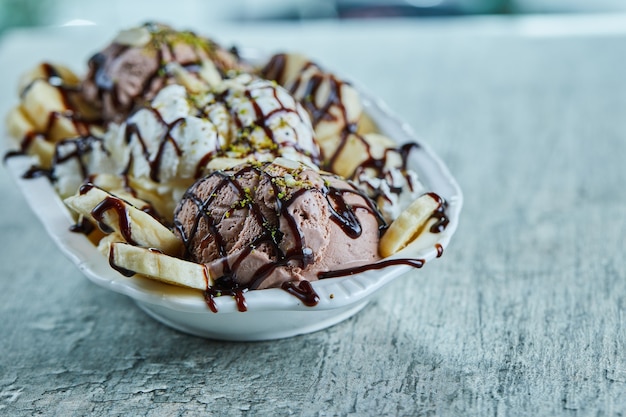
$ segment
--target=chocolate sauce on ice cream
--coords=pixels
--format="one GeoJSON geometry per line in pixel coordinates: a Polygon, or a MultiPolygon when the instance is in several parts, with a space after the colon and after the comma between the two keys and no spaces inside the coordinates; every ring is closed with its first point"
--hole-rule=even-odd
{"type": "MultiPolygon", "coordinates": [[[[310,282],[399,265],[422,268],[424,259],[380,259],[379,242],[389,223],[418,196],[428,192],[409,165],[412,152],[420,147],[415,143],[399,145],[371,126],[365,128],[362,100],[354,86],[303,57],[278,53],[257,69],[241,60],[236,49],[229,50],[190,31],[178,31],[166,25],[150,23],[120,33],[110,44],[89,59],[86,77],[80,79],[64,67],[47,63],[40,64],[20,88],[21,103],[14,114],[24,119],[17,136],[18,148],[5,154],[4,159],[27,154],[40,156],[40,162],[23,175],[27,178],[48,176],[62,198],[87,192],[100,181],[117,186],[91,212],[90,222],[81,217],[71,230],[89,235],[97,225],[106,234],[113,230],[102,221],[106,213],[116,213],[116,231],[127,244],[135,245],[125,200],[116,196],[118,192],[145,205],[138,208],[154,216],[183,242],[185,259],[203,265],[207,286],[203,295],[210,310],[217,312],[215,297],[231,295],[240,311],[247,311],[246,291],[279,287],[310,307],[321,300],[310,282]],[[46,94],[55,104],[34,112],[31,100],[45,102],[46,94]]],[[[429,195],[441,203],[430,218],[429,233],[440,233],[448,226],[447,203],[433,192],[429,195]]],[[[111,267],[128,277],[135,273],[118,265],[110,258],[111,267]]],[[[437,258],[443,254],[443,246],[436,244],[437,258]]]]}
{"type": "Polygon", "coordinates": [[[355,187],[334,175],[318,172],[301,164],[288,168],[275,163],[244,164],[232,170],[215,172],[195,183],[184,195],[176,211],[174,222],[175,231],[184,243],[188,258],[195,262],[208,264],[212,276],[217,277],[216,283],[221,292],[228,291],[280,287],[311,304],[315,298],[305,282],[319,279],[319,273],[335,269],[359,267],[379,261],[378,238],[385,223],[371,200],[355,187]]]}
{"type": "Polygon", "coordinates": [[[147,23],[142,26],[124,32],[103,50],[93,55],[89,62],[89,70],[83,85],[83,93],[87,100],[100,109],[105,120],[121,120],[131,112],[136,105],[140,105],[152,99],[164,86],[173,82],[171,75],[166,68],[169,63],[178,63],[194,75],[202,69],[203,62],[211,61],[222,75],[232,70],[240,70],[246,68],[234,54],[222,48],[211,40],[197,35],[190,31],[178,31],[166,25],[154,23],[147,23]]]}
{"type": "Polygon", "coordinates": [[[354,181],[382,206],[387,206],[383,213],[387,220],[391,220],[399,215],[400,199],[414,199],[424,192],[423,187],[417,179],[417,174],[406,166],[411,150],[419,148],[418,143],[409,143],[399,146],[394,142],[371,136],[374,132],[362,129],[359,125],[362,120],[362,104],[358,93],[352,84],[322,69],[319,65],[299,55],[279,53],[271,57],[267,64],[260,70],[261,75],[282,85],[303,105],[310,115],[322,152],[322,167],[354,181]]]}

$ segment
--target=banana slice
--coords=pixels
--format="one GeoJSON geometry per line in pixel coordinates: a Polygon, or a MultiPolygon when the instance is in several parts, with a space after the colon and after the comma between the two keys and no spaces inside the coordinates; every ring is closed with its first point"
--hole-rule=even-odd
{"type": "MultiPolygon", "coordinates": [[[[316,120],[314,126],[316,137],[321,141],[334,138],[337,142],[349,126],[357,124],[363,111],[360,95],[354,87],[338,80],[333,76],[329,74],[325,74],[315,92],[315,96],[311,98],[316,109],[327,111],[327,115],[316,120]]],[[[300,92],[296,91],[296,98],[300,93],[306,101],[305,91],[300,92]]]]}
{"type": "MultiPolygon", "coordinates": [[[[379,159],[384,157],[385,150],[396,146],[392,140],[381,134],[373,133],[362,135],[349,134],[345,141],[341,148],[334,151],[339,153],[334,158],[332,169],[335,173],[347,178],[351,178],[357,167],[370,158],[374,158],[379,159]]],[[[319,142],[325,155],[333,155],[326,152],[332,149],[327,147],[327,141],[319,142]]],[[[332,148],[334,140],[330,140],[330,145],[332,148]]]]}
{"type": "Polygon", "coordinates": [[[119,233],[115,232],[108,234],[104,234],[100,231],[99,231],[102,236],[99,240],[94,243],[98,250],[103,256],[108,257],[111,249],[111,245],[115,243],[126,243],[123,237],[119,233]]]}
{"type": "MultiPolygon", "coordinates": [[[[172,198],[163,194],[172,190],[163,191],[160,195],[154,184],[142,178],[138,179],[122,175],[98,173],[90,175],[90,182],[100,189],[104,190],[129,203],[142,211],[150,212],[154,215],[157,212],[159,218],[164,218],[165,213],[173,213],[176,202],[172,201],[172,198]]],[[[175,185],[181,190],[180,195],[191,185],[187,180],[175,185]]],[[[172,220],[170,217],[165,220],[172,220]]]]}
{"type": "MultiPolygon", "coordinates": [[[[140,210],[146,212],[151,211],[152,207],[147,201],[148,199],[138,195],[137,190],[135,190],[130,187],[129,180],[120,175],[108,174],[95,174],[90,177],[90,182],[98,188],[112,194],[140,210]]],[[[152,195],[153,199],[156,196],[152,195]]]]}
{"type": "Polygon", "coordinates": [[[360,117],[357,124],[357,133],[362,135],[370,133],[378,133],[379,129],[374,120],[367,113],[363,112],[360,117]]]}
{"type": "Polygon", "coordinates": [[[153,249],[142,248],[119,242],[114,242],[110,244],[109,260],[111,265],[125,275],[130,275],[136,273],[166,283],[202,290],[206,290],[214,284],[206,265],[191,262],[167,255],[153,249]]]}
{"type": "Polygon", "coordinates": [[[92,185],[88,184],[81,188],[77,194],[64,200],[67,205],[76,212],[90,219],[108,232],[115,232],[121,235],[126,242],[148,248],[155,248],[167,254],[174,255],[182,254],[183,244],[172,232],[152,216],[114,195],[92,185]]]}
{"type": "Polygon", "coordinates": [[[32,123],[19,105],[10,110],[6,119],[6,124],[9,135],[17,141],[19,141],[19,145],[23,151],[30,155],[34,155],[39,156],[41,168],[50,168],[55,150],[54,144],[45,140],[44,136],[38,134],[32,123]]]}
{"type": "Polygon", "coordinates": [[[296,80],[300,77],[305,67],[314,67],[316,71],[320,71],[318,67],[312,64],[307,56],[296,53],[290,53],[286,54],[278,54],[274,56],[270,62],[270,65],[263,70],[267,72],[264,76],[270,79],[274,79],[281,85],[291,87],[296,80]]]}
{"type": "Polygon", "coordinates": [[[34,133],[35,129],[32,123],[28,118],[24,112],[22,111],[21,107],[18,106],[11,109],[7,115],[6,120],[6,124],[7,130],[10,136],[15,139],[21,141],[27,136],[34,133]]]}
{"type": "Polygon", "coordinates": [[[74,105],[69,98],[70,89],[79,86],[80,79],[66,67],[46,63],[42,63],[23,76],[19,84],[21,99],[21,107],[23,112],[38,133],[45,134],[48,139],[54,142],[78,135],[77,123],[74,119],[75,113],[74,105]]]}
{"type": "Polygon", "coordinates": [[[397,219],[393,221],[381,239],[379,245],[380,253],[382,257],[387,257],[393,255],[413,241],[422,233],[429,220],[432,216],[443,204],[443,200],[434,193],[430,193],[422,195],[418,198],[401,213],[397,219]]]}
{"type": "Polygon", "coordinates": [[[21,95],[27,87],[28,88],[35,80],[49,80],[54,77],[59,77],[58,81],[62,81],[64,85],[73,87],[79,85],[81,81],[77,75],[68,68],[62,65],[46,63],[41,63],[22,75],[18,83],[18,90],[21,95]]]}
{"type": "Polygon", "coordinates": [[[79,135],[73,121],[68,113],[70,110],[62,94],[58,88],[48,83],[47,81],[41,79],[35,80],[31,86],[27,88],[22,98],[21,106],[24,113],[32,123],[38,133],[45,133],[52,142],[79,135]]]}

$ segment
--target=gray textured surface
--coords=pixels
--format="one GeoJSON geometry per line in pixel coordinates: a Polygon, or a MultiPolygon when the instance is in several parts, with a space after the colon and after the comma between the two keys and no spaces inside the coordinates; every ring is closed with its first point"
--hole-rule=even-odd
{"type": "MultiPolygon", "coordinates": [[[[258,343],[220,343],[187,336],[160,325],[142,313],[129,299],[91,285],[51,243],[6,175],[0,176],[2,249],[0,253],[0,415],[372,415],[617,416],[626,414],[626,172],[626,150],[626,34],[549,37],[521,28],[518,22],[456,21],[428,24],[403,23],[337,26],[323,25],[274,27],[257,33],[254,28],[225,28],[220,38],[256,46],[267,40],[290,49],[303,49],[330,66],[351,75],[381,97],[422,135],[449,165],[465,192],[465,206],[458,232],[443,258],[389,286],[378,300],[354,318],[327,330],[286,340],[258,343]]],[[[18,33],[4,39],[0,47],[0,63],[19,57],[20,62],[54,56],[71,61],[74,52],[63,45],[64,36],[18,33]]],[[[13,76],[24,68],[2,67],[2,111],[10,104],[13,76]]]]}

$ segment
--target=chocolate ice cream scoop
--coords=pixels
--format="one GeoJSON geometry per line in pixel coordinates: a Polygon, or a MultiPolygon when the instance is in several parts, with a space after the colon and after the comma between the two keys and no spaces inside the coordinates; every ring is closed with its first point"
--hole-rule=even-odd
{"type": "Polygon", "coordinates": [[[374,204],[353,186],[336,176],[316,171],[301,163],[279,158],[272,163],[245,164],[228,171],[217,171],[195,183],[185,194],[175,212],[175,231],[184,242],[188,256],[192,261],[207,264],[216,283],[214,291],[226,291],[280,287],[285,289],[301,282],[318,280],[323,272],[362,266],[379,260],[378,246],[380,231],[384,223],[374,204]]]}
{"type": "Polygon", "coordinates": [[[146,24],[139,27],[120,32],[110,45],[100,52],[96,53],[89,61],[89,70],[83,85],[83,96],[100,111],[105,121],[120,121],[132,110],[135,104],[151,100],[163,86],[172,81],[173,76],[168,69],[168,64],[175,63],[210,83],[211,79],[223,75],[230,70],[245,68],[236,55],[222,48],[214,42],[188,31],[177,31],[163,24],[146,24]]]}

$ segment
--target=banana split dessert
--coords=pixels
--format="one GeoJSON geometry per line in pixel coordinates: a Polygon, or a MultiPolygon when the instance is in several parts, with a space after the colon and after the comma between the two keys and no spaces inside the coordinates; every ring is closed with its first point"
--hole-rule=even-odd
{"type": "Polygon", "coordinates": [[[251,62],[208,38],[161,24],[151,23],[120,32],[109,45],[89,58],[82,77],[61,64],[44,62],[25,74],[19,84],[19,103],[8,113],[7,126],[16,146],[4,158],[36,157],[34,166],[22,175],[26,178],[45,176],[75,216],[74,232],[86,234],[108,260],[112,268],[126,276],[139,276],[199,290],[210,309],[217,312],[216,297],[234,297],[241,312],[246,310],[245,292],[278,287],[299,298],[304,305],[315,306],[319,300],[311,282],[402,264],[421,268],[423,260],[394,256],[423,233],[439,233],[447,227],[446,202],[424,184],[407,162],[417,143],[399,145],[376,127],[357,88],[300,54],[279,53],[262,62],[251,62]]]}

